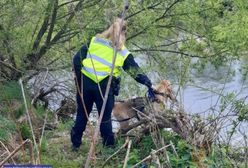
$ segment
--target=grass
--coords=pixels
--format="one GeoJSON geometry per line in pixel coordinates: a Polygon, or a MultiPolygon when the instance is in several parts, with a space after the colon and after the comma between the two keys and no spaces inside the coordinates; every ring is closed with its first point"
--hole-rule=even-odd
{"type": "MultiPolygon", "coordinates": [[[[85,134],[83,138],[83,143],[78,152],[73,152],[71,149],[70,134],[70,130],[73,125],[73,120],[68,120],[64,122],[61,121],[56,129],[51,131],[45,131],[41,147],[41,163],[51,165],[55,168],[76,168],[84,166],[90,146],[89,131],[85,131],[85,134]]],[[[22,138],[30,138],[29,126],[24,123],[19,124],[13,121],[23,116],[24,112],[21,95],[19,91],[19,85],[16,83],[9,83],[8,85],[0,86],[0,110],[0,140],[7,144],[12,144],[8,141],[11,134],[13,137],[18,133],[17,125],[20,129],[19,132],[22,136],[22,138]]],[[[199,151],[194,151],[192,147],[177,135],[174,133],[166,131],[161,131],[161,135],[166,143],[167,144],[171,142],[174,144],[178,156],[176,156],[173,150],[169,148],[159,156],[160,161],[165,164],[166,153],[169,156],[171,168],[197,167],[197,163],[193,156],[198,155],[199,151]]],[[[134,165],[150,154],[152,149],[157,149],[153,141],[151,135],[146,135],[140,140],[132,139],[133,141],[129,156],[128,167],[134,165]]],[[[233,167],[233,162],[236,158],[231,159],[225,154],[227,153],[224,147],[216,146],[212,148],[212,152],[207,156],[203,155],[202,162],[197,162],[207,165],[207,167],[233,167]]],[[[103,147],[100,139],[95,150],[95,158],[91,161],[92,167],[102,167],[105,161],[123,145],[126,139],[118,137],[116,146],[113,148],[109,148],[103,147]]],[[[124,161],[127,149],[122,149],[118,154],[109,160],[105,167],[108,168],[122,168],[124,161]]],[[[32,109],[35,117],[33,119],[34,123],[40,128],[44,121],[44,117],[48,110],[41,108],[37,109],[32,109]]],[[[16,163],[24,164],[29,162],[29,154],[27,150],[23,152],[25,156],[20,153],[15,156],[16,163]]],[[[239,160],[240,151],[235,150],[238,156],[236,159],[240,168],[247,167],[243,160],[239,160]]],[[[53,112],[49,111],[48,114],[48,121],[53,121],[53,112]]],[[[154,163],[150,161],[146,163],[149,168],[157,167],[154,163]]],[[[13,144],[20,144],[20,137],[14,139],[13,144]]]]}
{"type": "MultiPolygon", "coordinates": [[[[68,130],[65,131],[60,133],[55,131],[52,133],[48,133],[50,137],[46,140],[47,142],[45,146],[43,149],[41,157],[42,161],[42,164],[48,164],[53,166],[53,168],[68,168],[75,168],[82,167],[84,164],[86,160],[88,153],[90,145],[90,143],[86,136],[83,138],[83,142],[78,152],[75,152],[71,150],[71,144],[68,130]]],[[[95,167],[101,167],[107,158],[115,152],[121,144],[116,144],[118,145],[114,148],[109,148],[103,147],[99,140],[99,142],[96,148],[96,159],[91,162],[97,166],[95,167]]],[[[121,163],[122,159],[123,161],[125,156],[125,150],[118,155],[118,157],[114,157],[105,167],[113,167],[113,165],[117,165],[117,164],[121,163]],[[120,157],[121,154],[124,157],[120,157]]],[[[67,127],[65,126],[61,126],[60,128],[61,130],[61,127],[67,127]]],[[[121,143],[122,140],[118,142],[121,143]]]]}
{"type": "MultiPolygon", "coordinates": [[[[46,137],[46,144],[43,148],[42,157],[42,164],[48,164],[53,165],[54,168],[59,168],[63,167],[74,168],[82,167],[85,163],[88,153],[90,145],[89,139],[85,135],[83,138],[83,142],[78,152],[73,152],[71,149],[71,144],[69,134],[69,129],[72,122],[60,124],[58,129],[51,132],[47,132],[46,137]]],[[[150,154],[151,150],[156,148],[152,141],[151,136],[146,136],[141,139],[141,141],[136,143],[134,138],[133,143],[130,153],[129,157],[128,166],[129,167],[135,164],[150,154]]],[[[101,167],[107,159],[110,156],[120,148],[124,144],[125,140],[124,138],[118,138],[116,146],[113,148],[109,148],[103,147],[100,140],[96,147],[95,156],[94,160],[91,162],[93,167],[101,167]]],[[[126,149],[123,149],[107,163],[105,167],[110,168],[114,167],[117,168],[121,168],[123,165],[126,153],[126,149]]],[[[168,151],[171,157],[175,157],[170,152],[168,151]]],[[[150,166],[154,165],[151,162],[150,166]]],[[[182,166],[183,164],[177,164],[182,166]]],[[[182,148],[187,148],[183,146],[182,148]]]]}
{"type": "MultiPolygon", "coordinates": [[[[43,141],[41,148],[41,163],[51,165],[55,168],[74,168],[83,167],[85,163],[88,153],[90,146],[90,140],[88,135],[84,135],[82,144],[78,152],[73,152],[71,149],[70,134],[69,134],[71,127],[73,124],[72,120],[64,123],[61,122],[56,130],[46,131],[44,136],[43,141]]],[[[175,146],[178,156],[176,156],[171,147],[166,150],[168,151],[162,153],[159,156],[160,161],[165,164],[166,153],[168,154],[170,160],[170,164],[172,168],[182,168],[187,167],[192,168],[197,167],[192,156],[194,152],[191,146],[175,134],[168,132],[162,132],[162,135],[165,141],[169,143],[171,141],[175,146]]],[[[128,168],[134,165],[150,154],[151,150],[156,148],[150,135],[145,136],[138,142],[133,139],[133,144],[129,155],[128,168]]],[[[95,154],[95,158],[91,162],[91,167],[102,167],[105,161],[123,145],[125,141],[125,138],[120,138],[120,136],[117,140],[117,145],[113,148],[107,148],[102,146],[100,138],[96,147],[95,154]]],[[[213,148],[214,151],[204,158],[204,164],[208,167],[232,167],[231,161],[224,157],[223,159],[224,154],[218,152],[225,152],[218,148],[213,148]]],[[[126,153],[127,148],[124,148],[116,155],[107,162],[105,168],[122,168],[124,161],[126,153]]],[[[25,160],[20,159],[16,159],[17,163],[27,163],[29,156],[27,150],[27,155],[25,160]]],[[[156,166],[154,162],[149,161],[145,163],[151,168],[156,166]]],[[[242,162],[239,167],[245,167],[242,162]]]]}

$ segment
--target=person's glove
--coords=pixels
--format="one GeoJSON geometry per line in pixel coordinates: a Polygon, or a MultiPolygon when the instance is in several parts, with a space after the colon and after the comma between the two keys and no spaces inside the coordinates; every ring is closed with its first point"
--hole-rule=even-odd
{"type": "Polygon", "coordinates": [[[147,92],[148,96],[148,99],[152,102],[154,102],[156,100],[155,91],[152,87],[149,87],[147,92]]]}

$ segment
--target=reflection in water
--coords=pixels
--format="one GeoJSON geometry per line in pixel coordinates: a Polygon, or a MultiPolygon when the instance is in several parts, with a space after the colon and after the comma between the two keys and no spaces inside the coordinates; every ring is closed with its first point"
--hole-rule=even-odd
{"type": "MultiPolygon", "coordinates": [[[[192,73],[194,81],[194,84],[188,84],[182,91],[182,103],[186,112],[193,114],[197,113],[206,118],[210,115],[215,115],[215,116],[219,115],[220,111],[221,111],[220,107],[221,103],[221,95],[224,96],[231,93],[234,93],[236,99],[241,99],[246,97],[248,92],[248,87],[247,80],[242,80],[244,79],[242,75],[240,70],[241,64],[240,62],[236,62],[230,66],[224,67],[220,67],[217,71],[213,66],[209,65],[205,68],[202,74],[192,73]]],[[[236,118],[230,117],[229,121],[223,123],[222,135],[226,137],[226,133],[233,127],[231,125],[230,127],[231,121],[236,118]]],[[[240,133],[237,133],[233,138],[231,142],[234,144],[239,140],[241,146],[243,141],[243,136],[240,136],[240,133]]],[[[229,114],[233,114],[233,109],[228,105],[223,112],[222,110],[223,115],[228,113],[229,114]]],[[[247,123],[242,123],[239,127],[240,131],[247,127],[247,123]]],[[[244,102],[248,103],[247,98],[244,102]]]]}
{"type": "Polygon", "coordinates": [[[194,84],[190,84],[186,86],[186,87],[183,91],[183,104],[186,110],[193,113],[199,113],[203,112],[207,110],[213,106],[216,106],[217,101],[220,95],[225,95],[229,93],[235,93],[238,99],[242,98],[247,96],[248,90],[248,81],[242,81],[242,77],[239,70],[240,63],[235,63],[230,70],[229,67],[222,67],[217,70],[212,66],[208,65],[201,75],[194,73],[194,84]],[[233,72],[235,73],[228,73],[233,72]]]}

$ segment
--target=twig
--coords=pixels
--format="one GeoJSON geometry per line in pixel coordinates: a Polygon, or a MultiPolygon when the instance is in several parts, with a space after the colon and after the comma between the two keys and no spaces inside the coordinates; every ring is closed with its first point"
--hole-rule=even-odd
{"type": "MultiPolygon", "coordinates": [[[[39,154],[41,154],[40,150],[41,151],[42,142],[45,129],[45,127],[47,123],[47,121],[48,111],[47,111],[45,116],[44,123],[42,127],[41,138],[40,136],[39,150],[39,154]]],[[[41,158],[41,156],[38,157],[41,158]]]]}
{"type": "Polygon", "coordinates": [[[26,108],[26,113],[28,120],[32,135],[32,136],[34,143],[35,149],[37,152],[37,156],[39,156],[39,152],[38,147],[37,145],[35,136],[33,127],[30,115],[29,116],[28,106],[27,108],[27,103],[25,95],[23,85],[22,80],[20,77],[19,82],[21,86],[22,95],[24,100],[25,110],[26,108]]]}
{"type": "Polygon", "coordinates": [[[172,141],[170,141],[170,145],[172,146],[173,151],[177,158],[179,158],[179,157],[176,151],[174,144],[173,145],[172,141]]]}
{"type": "Polygon", "coordinates": [[[6,151],[4,152],[0,155],[0,158],[6,154],[7,153],[9,152],[6,151]]]}
{"type": "Polygon", "coordinates": [[[154,163],[155,163],[157,168],[161,168],[161,164],[159,160],[159,158],[155,153],[156,151],[152,149],[151,154],[151,158],[154,163]]]}
{"type": "MultiPolygon", "coordinates": [[[[131,168],[134,168],[138,166],[138,165],[146,161],[147,160],[151,159],[152,158],[151,154],[149,155],[145,158],[136,164],[131,168]]],[[[170,144],[168,145],[167,145],[159,149],[152,154],[156,154],[160,152],[166,148],[172,145],[170,144]]]]}
{"type": "MultiPolygon", "coordinates": [[[[1,140],[0,142],[1,144],[5,149],[10,156],[10,151],[8,149],[1,140]]],[[[13,158],[11,157],[12,160],[14,164],[16,164],[13,158]]]]}
{"type": "Polygon", "coordinates": [[[130,140],[128,144],[128,147],[125,158],[123,168],[126,168],[127,167],[127,163],[129,158],[130,148],[131,148],[132,140],[130,140]]]}
{"type": "Polygon", "coordinates": [[[35,162],[34,161],[33,158],[34,160],[33,153],[33,146],[32,141],[29,141],[29,150],[30,158],[30,162],[31,164],[35,162]]]}
{"type": "Polygon", "coordinates": [[[7,157],[0,163],[0,167],[2,167],[4,164],[5,163],[15,154],[20,150],[22,146],[31,141],[28,139],[26,140],[20,145],[7,157]]]}
{"type": "Polygon", "coordinates": [[[172,168],[170,161],[170,159],[166,150],[165,148],[166,161],[167,166],[168,168],[172,168]]]}
{"type": "Polygon", "coordinates": [[[108,158],[107,159],[104,163],[102,167],[103,168],[104,168],[106,164],[110,159],[121,151],[121,149],[125,148],[129,142],[129,139],[127,138],[124,144],[113,154],[108,158]]]}

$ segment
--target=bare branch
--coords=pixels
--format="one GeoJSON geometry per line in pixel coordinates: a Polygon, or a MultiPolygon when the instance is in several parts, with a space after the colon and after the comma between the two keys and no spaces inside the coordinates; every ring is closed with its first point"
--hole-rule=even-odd
{"type": "Polygon", "coordinates": [[[129,158],[130,149],[131,149],[132,140],[130,140],[128,144],[128,147],[125,158],[123,168],[126,168],[127,167],[127,163],[129,158]]]}
{"type": "Polygon", "coordinates": [[[179,51],[171,50],[162,49],[146,48],[142,48],[136,44],[135,43],[136,47],[140,48],[141,49],[129,50],[132,52],[162,52],[173,53],[181,55],[188,56],[194,58],[192,57],[201,58],[207,58],[202,56],[189,54],[188,53],[184,53],[179,51]]]}
{"type": "Polygon", "coordinates": [[[0,60],[0,64],[8,68],[9,69],[10,69],[19,73],[24,73],[22,71],[16,68],[4,61],[0,60]]]}
{"type": "Polygon", "coordinates": [[[102,166],[102,168],[106,167],[105,166],[111,158],[118,154],[121,150],[127,146],[130,140],[128,139],[130,138],[126,138],[126,140],[124,144],[113,154],[109,157],[108,157],[102,166]]]}
{"type": "Polygon", "coordinates": [[[62,7],[69,4],[79,1],[81,0],[72,0],[67,2],[66,2],[59,5],[58,8],[62,7]]]}
{"type": "Polygon", "coordinates": [[[158,6],[163,2],[159,2],[154,4],[150,6],[149,6],[146,8],[144,8],[132,14],[127,16],[127,17],[124,18],[127,19],[128,19],[146,10],[147,9],[153,9],[157,6],[158,6]]]}
{"type": "Polygon", "coordinates": [[[20,145],[12,152],[11,153],[8,157],[7,157],[0,163],[0,167],[2,167],[11,157],[12,159],[12,156],[16,154],[23,146],[24,145],[27,143],[30,143],[30,140],[28,139],[26,140],[20,145]]]}
{"type": "MultiPolygon", "coordinates": [[[[149,155],[145,158],[133,166],[131,167],[134,168],[135,168],[142,163],[148,160],[152,159],[152,155],[151,154],[149,155]]],[[[159,153],[163,151],[167,148],[171,146],[171,144],[167,145],[166,145],[159,149],[153,152],[155,153],[152,154],[156,154],[159,153]]]]}
{"type": "Polygon", "coordinates": [[[156,19],[155,22],[156,22],[164,18],[165,16],[166,18],[166,15],[175,5],[181,1],[182,0],[177,0],[175,1],[167,8],[166,9],[162,16],[156,19]]]}
{"type": "Polygon", "coordinates": [[[76,6],[74,10],[75,11],[71,13],[71,14],[64,25],[62,27],[58,33],[56,34],[52,40],[52,43],[54,43],[58,41],[66,29],[68,25],[74,17],[75,16],[75,12],[76,12],[81,8],[83,1],[84,0],[80,0],[76,6]]]}
{"type": "Polygon", "coordinates": [[[127,41],[138,36],[139,35],[145,33],[146,31],[147,30],[155,23],[159,21],[165,17],[167,13],[171,10],[173,6],[177,4],[180,0],[177,0],[173,3],[167,8],[166,9],[164,13],[161,17],[157,18],[153,21],[152,20],[151,24],[144,27],[143,30],[140,31],[130,37],[127,38],[127,41]]]}

